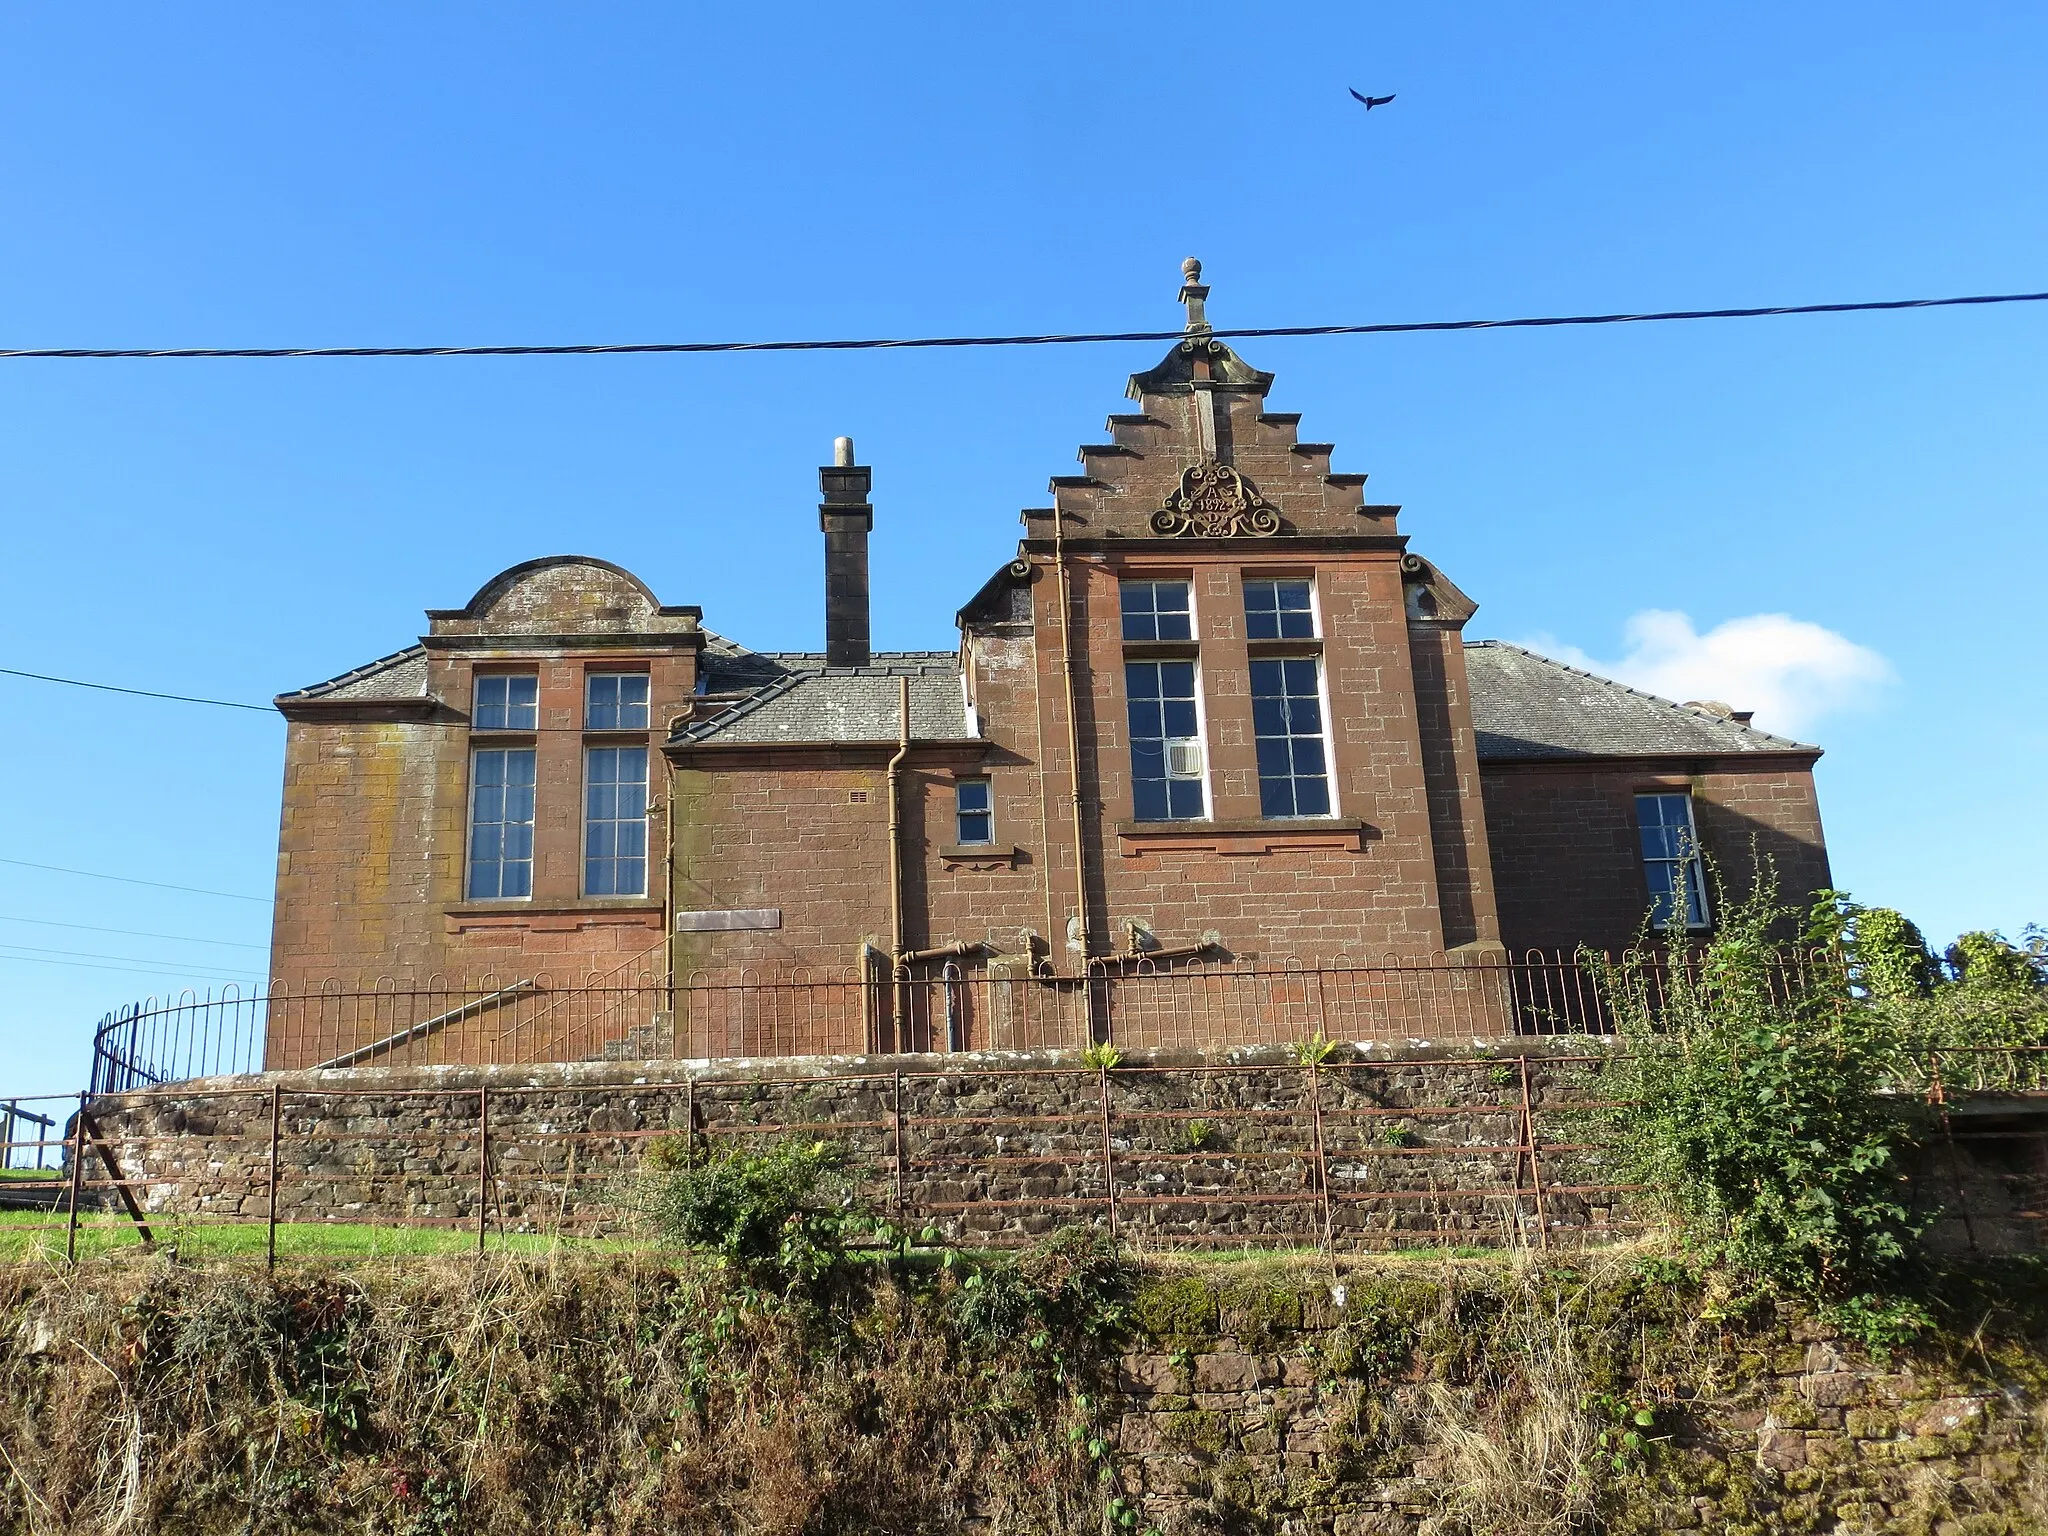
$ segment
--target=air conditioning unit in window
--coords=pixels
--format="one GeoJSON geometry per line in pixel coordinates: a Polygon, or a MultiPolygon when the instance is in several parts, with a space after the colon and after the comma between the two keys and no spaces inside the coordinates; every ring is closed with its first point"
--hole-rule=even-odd
{"type": "Polygon", "coordinates": [[[1198,738],[1171,738],[1166,741],[1166,757],[1167,777],[1174,779],[1199,779],[1202,774],[1202,757],[1201,744],[1198,738]]]}

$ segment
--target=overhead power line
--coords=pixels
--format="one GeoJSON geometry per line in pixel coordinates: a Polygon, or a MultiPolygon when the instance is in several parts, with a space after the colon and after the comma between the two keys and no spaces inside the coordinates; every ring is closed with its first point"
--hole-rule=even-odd
{"type": "Polygon", "coordinates": [[[160,692],[91,682],[0,667],[0,674],[50,683],[162,700],[197,704],[270,714],[274,710],[269,706],[160,692]]]}
{"type": "Polygon", "coordinates": [[[97,872],[80,870],[0,857],[0,864],[66,874],[115,882],[222,898],[270,904],[271,898],[235,893],[229,893],[97,872]]]}
{"type": "Polygon", "coordinates": [[[195,936],[162,934],[151,931],[130,930],[93,925],[85,925],[46,919],[36,919],[0,914],[0,923],[15,923],[28,925],[125,936],[132,936],[212,946],[267,950],[270,946],[242,941],[228,941],[200,938],[195,936]]]}
{"type": "Polygon", "coordinates": [[[262,972],[241,972],[195,971],[181,965],[173,967],[132,966],[75,960],[66,960],[0,953],[0,964],[30,964],[105,972],[162,977],[177,975],[212,981],[237,983],[247,980],[263,980],[262,972]]]}
{"type": "MultiPolygon", "coordinates": [[[[35,946],[0,944],[0,959],[26,959],[36,956],[62,957],[84,960],[107,961],[177,970],[188,968],[191,962],[96,952],[73,951],[35,946]]],[[[208,972],[243,975],[258,974],[254,972],[232,970],[224,964],[203,964],[202,968],[208,972]]]]}
{"type": "MultiPolygon", "coordinates": [[[[64,347],[0,349],[0,359],[251,359],[547,356],[892,350],[1037,346],[1182,340],[1188,332],[1159,330],[1100,333],[805,340],[423,346],[111,348],[64,347]]],[[[2047,292],[1838,303],[1488,319],[1215,329],[1203,334],[1232,339],[1347,336],[1755,318],[1992,305],[2048,301],[2047,292]]]]}

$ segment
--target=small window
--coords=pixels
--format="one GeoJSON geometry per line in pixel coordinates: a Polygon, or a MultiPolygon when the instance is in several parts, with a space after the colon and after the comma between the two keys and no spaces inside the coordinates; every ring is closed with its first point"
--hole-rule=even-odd
{"type": "Polygon", "coordinates": [[[1255,743],[1260,783],[1262,816],[1269,818],[1327,816],[1331,810],[1318,658],[1252,659],[1250,673],[1255,743]]]}
{"type": "Polygon", "coordinates": [[[1642,793],[1636,796],[1637,819],[1645,874],[1651,897],[1651,920],[1657,927],[1670,928],[1682,925],[1692,930],[1709,927],[1710,916],[1689,793],[1642,793]]]}
{"type": "Polygon", "coordinates": [[[584,865],[584,894],[592,896],[624,896],[645,894],[648,836],[648,749],[643,746],[590,748],[586,755],[586,805],[584,865]]]}
{"type": "Polygon", "coordinates": [[[1133,815],[1140,821],[1201,819],[1205,812],[1204,761],[1199,729],[1194,662],[1190,661],[1126,662],[1126,676],[1132,772],[1133,815]]]}
{"type": "Polygon", "coordinates": [[[956,843],[962,846],[988,845],[994,842],[991,782],[985,779],[957,780],[955,787],[956,813],[956,843]]]}
{"type": "Polygon", "coordinates": [[[538,682],[536,674],[478,673],[474,680],[473,728],[481,730],[535,730],[538,726],[538,682]]]}
{"type": "Polygon", "coordinates": [[[1310,583],[1306,580],[1247,580],[1244,585],[1248,640],[1315,638],[1316,632],[1310,583]]]}
{"type": "Polygon", "coordinates": [[[1125,641],[1173,641],[1193,639],[1189,582],[1180,581],[1125,581],[1120,588],[1123,634],[1125,641]]]}
{"type": "Polygon", "coordinates": [[[533,837],[535,796],[535,752],[533,748],[479,750],[473,754],[469,861],[466,888],[469,900],[482,900],[529,897],[532,892],[533,837]]]}
{"type": "Polygon", "coordinates": [[[649,728],[649,676],[644,673],[591,673],[586,676],[586,728],[592,730],[636,730],[649,728]]]}

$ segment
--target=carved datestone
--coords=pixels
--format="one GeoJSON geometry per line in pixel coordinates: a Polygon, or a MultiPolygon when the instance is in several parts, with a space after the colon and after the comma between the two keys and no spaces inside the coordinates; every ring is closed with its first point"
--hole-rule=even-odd
{"type": "Polygon", "coordinates": [[[1283,531],[1279,514],[1238,471],[1229,466],[1211,462],[1194,465],[1183,472],[1179,489],[1169,495],[1150,520],[1154,532],[1171,536],[1210,537],[1271,537],[1283,531]]]}

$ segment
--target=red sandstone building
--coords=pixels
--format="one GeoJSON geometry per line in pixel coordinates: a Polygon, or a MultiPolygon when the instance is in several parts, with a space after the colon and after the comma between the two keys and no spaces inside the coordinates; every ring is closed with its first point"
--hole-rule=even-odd
{"type": "MultiPolygon", "coordinates": [[[[272,970],[285,992],[525,984],[538,975],[655,978],[667,1006],[617,1022],[634,1032],[676,1024],[649,1054],[1044,1042],[1004,1026],[1032,1014],[1027,992],[1144,969],[1186,979],[1282,967],[1485,968],[1513,952],[1623,947],[1680,903],[1695,928],[1713,919],[1696,849],[1740,880],[1759,849],[1795,893],[1829,883],[1811,770],[1820,750],[1763,733],[1726,707],[1659,700],[1503,643],[1461,638],[1475,605],[1398,532],[1395,508],[1364,500],[1364,475],[1331,471],[1331,445],[1298,440],[1298,415],[1266,410],[1271,381],[1211,334],[1191,263],[1186,337],[1127,390],[1135,404],[1024,519],[1018,554],[959,609],[957,652],[870,653],[866,612],[870,474],[844,440],[822,479],[828,639],[824,655],[751,650],[703,626],[699,608],[667,605],[621,566],[576,555],[534,560],[493,577],[463,608],[428,611],[428,633],[406,650],[276,700],[289,722],[272,970]],[[794,985],[797,979],[876,994],[809,1034],[686,1024],[679,990],[794,985]],[[888,978],[956,979],[974,1002],[917,1023],[888,978]]],[[[363,1031],[322,1042],[272,1009],[270,1066],[331,1060],[363,1031]]],[[[542,1027],[513,1056],[586,1054],[542,1027]]]]}

